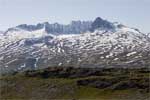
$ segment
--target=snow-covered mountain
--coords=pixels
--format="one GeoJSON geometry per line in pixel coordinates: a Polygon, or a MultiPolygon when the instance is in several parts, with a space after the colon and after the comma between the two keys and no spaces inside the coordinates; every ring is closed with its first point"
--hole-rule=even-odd
{"type": "Polygon", "coordinates": [[[141,33],[138,29],[130,28],[124,25],[117,23],[113,23],[102,19],[98,17],[95,21],[74,21],[68,25],[62,25],[57,23],[53,24],[46,23],[34,25],[20,25],[9,29],[0,36],[0,64],[1,72],[4,72],[14,70],[19,70],[36,69],[49,67],[56,66],[62,66],[66,67],[70,66],[75,67],[133,67],[131,68],[138,67],[150,67],[150,41],[145,34],[141,33]]]}

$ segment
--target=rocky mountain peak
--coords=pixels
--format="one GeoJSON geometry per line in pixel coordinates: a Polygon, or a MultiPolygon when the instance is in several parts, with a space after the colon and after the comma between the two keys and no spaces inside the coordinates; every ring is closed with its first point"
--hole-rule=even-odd
{"type": "Polygon", "coordinates": [[[91,26],[91,30],[92,32],[97,29],[101,29],[108,30],[109,29],[110,30],[114,28],[114,27],[113,23],[110,22],[106,20],[101,19],[103,18],[97,17],[94,21],[91,26]]]}

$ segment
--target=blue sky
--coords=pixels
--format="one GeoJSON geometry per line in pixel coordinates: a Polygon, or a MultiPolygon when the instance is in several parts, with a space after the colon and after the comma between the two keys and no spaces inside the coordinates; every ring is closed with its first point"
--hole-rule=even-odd
{"type": "Polygon", "coordinates": [[[36,24],[40,22],[45,22],[47,21],[51,23],[57,22],[65,24],[67,24],[72,20],[93,20],[97,17],[99,16],[110,21],[115,22],[120,22],[131,27],[135,27],[138,28],[143,32],[150,32],[150,0],[0,0],[0,30],[6,30],[7,28],[15,26],[19,24],[25,24],[23,23],[30,24],[36,24]]]}

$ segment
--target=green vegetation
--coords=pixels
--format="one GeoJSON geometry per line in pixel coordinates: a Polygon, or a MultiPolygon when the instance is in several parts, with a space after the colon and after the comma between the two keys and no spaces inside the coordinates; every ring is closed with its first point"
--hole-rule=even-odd
{"type": "Polygon", "coordinates": [[[33,71],[29,71],[23,72],[18,73],[16,72],[12,74],[2,75],[0,78],[0,100],[45,100],[58,99],[79,100],[85,99],[100,100],[147,100],[149,99],[150,91],[149,93],[150,88],[149,84],[150,84],[149,78],[150,72],[150,70],[146,68],[136,69],[115,69],[111,68],[107,69],[95,69],[85,68],[87,69],[81,68],[63,68],[53,67],[55,68],[50,68],[33,71]]]}

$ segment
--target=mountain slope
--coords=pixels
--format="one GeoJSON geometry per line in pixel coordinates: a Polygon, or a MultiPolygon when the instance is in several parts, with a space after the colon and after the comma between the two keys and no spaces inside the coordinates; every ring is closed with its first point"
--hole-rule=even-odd
{"type": "MultiPolygon", "coordinates": [[[[66,34],[62,33],[61,35],[56,33],[57,32],[49,33],[46,30],[46,26],[40,29],[36,29],[33,31],[34,28],[30,26],[32,28],[22,26],[19,29],[6,31],[4,35],[0,39],[0,63],[1,71],[4,72],[14,70],[19,70],[36,69],[50,67],[57,66],[88,67],[133,67],[149,67],[150,65],[149,58],[150,60],[150,42],[146,35],[142,34],[139,30],[132,28],[116,23],[112,23],[107,21],[100,18],[97,18],[82,34],[82,30],[77,34],[66,33],[66,34]]],[[[84,25],[87,26],[90,24],[85,23],[88,25],[84,25]]],[[[80,30],[81,26],[79,29],[80,30]]]]}
{"type": "Polygon", "coordinates": [[[149,33],[147,35],[150,39],[150,33],[149,33]]]}

